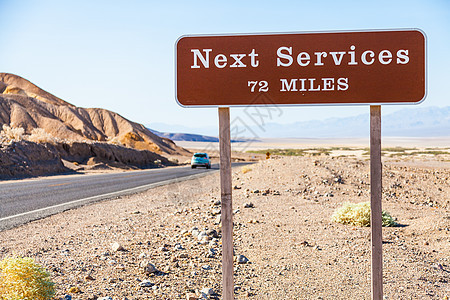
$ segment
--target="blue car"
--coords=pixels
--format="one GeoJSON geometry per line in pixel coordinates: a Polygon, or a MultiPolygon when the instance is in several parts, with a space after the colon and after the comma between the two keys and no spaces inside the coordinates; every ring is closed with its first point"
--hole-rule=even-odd
{"type": "Polygon", "coordinates": [[[203,166],[210,170],[211,166],[211,162],[209,157],[207,153],[195,153],[192,158],[191,161],[191,168],[193,169],[197,167],[198,166],[203,166]]]}

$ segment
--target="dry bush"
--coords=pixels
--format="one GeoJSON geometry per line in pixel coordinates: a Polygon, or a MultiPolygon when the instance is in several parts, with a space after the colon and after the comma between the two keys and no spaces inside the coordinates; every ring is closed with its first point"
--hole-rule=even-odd
{"type": "MultiPolygon", "coordinates": [[[[344,224],[347,224],[364,227],[370,227],[370,218],[371,210],[369,202],[352,204],[354,203],[346,203],[335,211],[331,218],[332,221],[344,224]]],[[[396,226],[397,224],[394,219],[388,212],[382,210],[382,226],[388,227],[391,226],[396,226]]]]}
{"type": "Polygon", "coordinates": [[[55,294],[54,283],[51,281],[50,276],[40,265],[34,262],[34,259],[26,257],[8,257],[0,261],[0,300],[50,300],[55,294]]]}
{"type": "Polygon", "coordinates": [[[57,139],[50,134],[46,132],[43,128],[36,128],[32,130],[31,135],[26,138],[29,141],[37,143],[50,143],[55,144],[57,141],[57,139]]]}
{"type": "Polygon", "coordinates": [[[11,127],[5,124],[3,125],[3,129],[0,133],[0,135],[2,139],[6,139],[8,141],[14,140],[18,141],[23,140],[25,130],[23,129],[25,128],[15,127],[11,127]]]}
{"type": "Polygon", "coordinates": [[[244,174],[249,172],[252,171],[251,167],[249,166],[244,166],[241,168],[241,172],[244,174]]]}

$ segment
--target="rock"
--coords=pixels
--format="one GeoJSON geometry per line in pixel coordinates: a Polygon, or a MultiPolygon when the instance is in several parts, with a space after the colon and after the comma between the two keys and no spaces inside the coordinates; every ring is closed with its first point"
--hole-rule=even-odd
{"type": "Polygon", "coordinates": [[[210,229],[206,231],[206,234],[210,237],[215,238],[219,238],[219,236],[216,230],[212,229],[210,229]]]}
{"type": "Polygon", "coordinates": [[[85,276],[85,280],[91,280],[91,281],[95,280],[90,274],[85,276]]]}
{"type": "Polygon", "coordinates": [[[212,269],[210,265],[203,265],[202,268],[204,270],[211,270],[212,269]]]}
{"type": "Polygon", "coordinates": [[[71,295],[67,295],[67,294],[62,298],[60,299],[63,300],[72,300],[72,296],[71,295]]]}
{"type": "Polygon", "coordinates": [[[164,246],[160,247],[159,246],[159,251],[164,252],[166,252],[170,250],[164,246]]]}
{"type": "Polygon", "coordinates": [[[111,247],[112,250],[116,252],[119,251],[123,251],[125,250],[122,245],[121,246],[118,242],[114,242],[111,247]]]}
{"type": "Polygon", "coordinates": [[[199,292],[202,294],[207,295],[205,296],[210,296],[214,294],[215,293],[213,289],[211,288],[204,288],[199,292]]]}
{"type": "Polygon", "coordinates": [[[197,294],[192,293],[188,293],[187,295],[186,293],[186,300],[196,300],[198,299],[196,295],[197,294]]]}
{"type": "Polygon", "coordinates": [[[247,203],[245,203],[244,206],[244,208],[254,208],[254,204],[251,202],[247,203]]]}
{"type": "Polygon", "coordinates": [[[174,249],[177,250],[184,250],[183,246],[181,244],[177,243],[176,245],[175,243],[174,249]]]}
{"type": "Polygon", "coordinates": [[[215,224],[217,225],[221,223],[221,214],[220,214],[216,216],[214,223],[215,224]]]}
{"type": "Polygon", "coordinates": [[[257,190],[253,190],[252,193],[256,193],[254,194],[260,193],[260,190],[256,189],[257,190]]]}
{"type": "Polygon", "coordinates": [[[217,252],[215,249],[211,248],[209,249],[208,250],[206,257],[209,258],[214,258],[217,252]]]}
{"type": "Polygon", "coordinates": [[[148,275],[149,274],[154,273],[158,271],[154,265],[148,261],[142,261],[140,264],[140,266],[143,272],[148,275]]]}
{"type": "Polygon", "coordinates": [[[200,240],[208,240],[208,242],[211,238],[210,235],[209,237],[206,231],[203,231],[199,233],[197,237],[199,241],[200,240]]]}
{"type": "Polygon", "coordinates": [[[113,298],[109,296],[105,296],[107,297],[102,297],[96,299],[98,300],[113,300],[113,298]]]}
{"type": "Polygon", "coordinates": [[[238,255],[240,256],[237,256],[236,260],[238,264],[245,264],[249,262],[249,259],[243,255],[238,255]]]}
{"type": "Polygon", "coordinates": [[[236,190],[237,190],[242,188],[236,185],[232,188],[236,190]]]}
{"type": "Polygon", "coordinates": [[[154,286],[154,282],[153,284],[150,280],[144,280],[138,284],[140,285],[138,286],[143,287],[150,287],[154,286]]]}
{"type": "Polygon", "coordinates": [[[191,229],[191,232],[192,236],[196,236],[194,237],[198,236],[198,235],[200,232],[197,227],[195,227],[191,229]]]}
{"type": "Polygon", "coordinates": [[[214,216],[221,214],[221,208],[215,208],[217,209],[213,209],[211,212],[211,215],[214,216]]]}

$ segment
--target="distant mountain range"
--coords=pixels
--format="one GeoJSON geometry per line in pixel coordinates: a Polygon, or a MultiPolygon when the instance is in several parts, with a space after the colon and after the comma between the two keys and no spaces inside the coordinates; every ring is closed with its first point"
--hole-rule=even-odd
{"type": "MultiPolygon", "coordinates": [[[[185,141],[206,142],[219,142],[219,141],[218,137],[204,135],[187,133],[178,133],[160,132],[152,129],[148,129],[152,132],[158,136],[163,138],[167,138],[174,141],[185,141]]],[[[248,139],[231,139],[231,143],[237,142],[241,142],[248,141],[248,139]]],[[[251,140],[255,141],[254,139],[251,140]]]]}
{"type": "Polygon", "coordinates": [[[208,136],[196,134],[184,133],[175,133],[161,132],[151,129],[149,130],[160,137],[168,138],[174,141],[188,141],[209,142],[217,142],[220,140],[216,137],[208,136]]]}
{"type": "MultiPolygon", "coordinates": [[[[297,122],[289,124],[267,123],[264,128],[264,134],[256,127],[251,129],[258,135],[258,138],[267,138],[271,137],[284,138],[314,138],[347,137],[369,137],[369,114],[362,114],[353,117],[335,118],[331,118],[323,120],[318,120],[297,122]]],[[[382,116],[382,136],[410,137],[431,137],[450,136],[450,106],[444,107],[419,107],[407,108],[382,116]]],[[[167,137],[173,140],[182,140],[189,141],[202,140],[203,136],[208,139],[203,141],[217,141],[216,137],[191,134],[164,133],[163,137],[167,137]]],[[[159,128],[163,127],[165,131],[172,132],[177,132],[171,129],[180,129],[178,125],[158,124],[159,128]]],[[[197,129],[190,130],[188,127],[183,126],[183,132],[195,133],[197,129]]]]}
{"type": "MultiPolygon", "coordinates": [[[[445,107],[406,108],[393,113],[382,116],[382,136],[388,136],[417,137],[427,137],[450,136],[450,106],[445,107]]],[[[288,137],[311,138],[342,137],[365,137],[369,136],[369,128],[370,124],[369,113],[351,117],[339,118],[331,118],[321,121],[306,121],[289,124],[283,124],[269,123],[265,128],[268,137],[288,137]]]]}

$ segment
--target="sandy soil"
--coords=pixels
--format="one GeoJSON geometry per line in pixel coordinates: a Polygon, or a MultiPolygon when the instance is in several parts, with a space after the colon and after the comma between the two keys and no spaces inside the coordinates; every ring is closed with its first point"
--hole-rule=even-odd
{"type": "MultiPolygon", "coordinates": [[[[216,294],[211,297],[221,299],[221,245],[213,230],[220,234],[220,226],[216,221],[220,206],[219,173],[214,173],[203,178],[153,189],[143,193],[106,201],[66,212],[0,233],[0,259],[12,253],[34,257],[48,269],[57,285],[59,299],[68,293],[75,299],[93,299],[110,296],[114,299],[185,299],[188,293],[198,293],[204,288],[212,288],[216,294]],[[146,276],[141,265],[143,261],[152,262],[159,271],[146,276]],[[120,243],[125,250],[116,252],[111,247],[114,242],[120,243]],[[151,287],[140,287],[144,280],[149,280],[151,287]]],[[[248,263],[235,265],[236,299],[370,299],[370,228],[354,227],[331,222],[331,214],[346,201],[357,202],[369,201],[369,163],[367,159],[322,156],[318,157],[277,157],[250,165],[251,170],[233,169],[234,237],[236,255],[243,255],[249,259],[248,263]]],[[[384,161],[383,208],[396,217],[400,226],[383,229],[384,253],[384,288],[386,299],[446,299],[450,294],[450,168],[441,165],[441,161],[435,158],[436,168],[427,167],[433,158],[417,157],[384,161]]]]}

